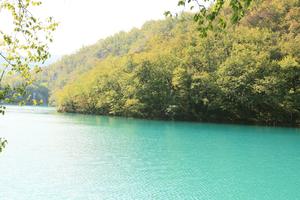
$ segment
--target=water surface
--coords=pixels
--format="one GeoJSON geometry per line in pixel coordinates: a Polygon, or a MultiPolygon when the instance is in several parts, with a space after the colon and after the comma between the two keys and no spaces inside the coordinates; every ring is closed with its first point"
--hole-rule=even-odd
{"type": "Polygon", "coordinates": [[[234,125],[223,125],[198,123],[153,121],[72,114],[57,114],[53,108],[15,107],[9,107],[6,115],[0,117],[0,137],[5,136],[9,143],[6,149],[0,156],[0,200],[35,200],[39,199],[48,200],[82,199],[86,200],[103,199],[179,199],[231,200],[274,199],[300,199],[300,129],[234,125]]]}

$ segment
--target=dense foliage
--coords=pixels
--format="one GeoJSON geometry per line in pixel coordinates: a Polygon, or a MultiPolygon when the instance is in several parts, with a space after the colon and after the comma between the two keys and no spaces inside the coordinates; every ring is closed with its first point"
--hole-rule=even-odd
{"type": "MultiPolygon", "coordinates": [[[[127,33],[122,32],[99,42],[92,46],[83,48],[75,54],[64,58],[46,70],[40,79],[40,83],[49,88],[52,93],[51,97],[60,111],[149,118],[172,119],[205,121],[244,122],[254,123],[296,125],[300,125],[300,0],[294,0],[265,0],[258,3],[253,3],[238,25],[233,27],[227,27],[226,31],[220,31],[208,32],[207,37],[199,37],[198,26],[193,21],[193,15],[185,14],[176,19],[169,19],[158,21],[148,22],[140,30],[135,29],[127,33]]],[[[226,19],[227,14],[229,10],[224,9],[222,16],[226,19]]]]}

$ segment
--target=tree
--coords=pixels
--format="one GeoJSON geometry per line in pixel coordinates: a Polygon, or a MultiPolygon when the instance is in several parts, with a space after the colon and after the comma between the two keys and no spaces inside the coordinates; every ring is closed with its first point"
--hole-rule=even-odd
{"type": "MultiPolygon", "coordinates": [[[[134,29],[127,33],[121,32],[90,46],[85,47],[75,54],[63,58],[58,62],[50,66],[42,73],[36,88],[32,89],[33,94],[38,94],[42,85],[48,87],[51,101],[58,106],[59,111],[146,118],[245,123],[261,123],[271,125],[283,125],[300,126],[300,90],[299,86],[300,62],[300,37],[298,29],[298,20],[299,0],[265,0],[252,2],[246,14],[237,24],[227,27],[225,31],[209,31],[206,37],[199,37],[198,26],[193,19],[194,13],[184,13],[176,18],[148,22],[139,29],[134,29]]],[[[229,5],[224,5],[223,11],[219,14],[230,24],[231,13],[229,5]]]]}
{"type": "MultiPolygon", "coordinates": [[[[34,7],[41,5],[41,1],[25,0],[0,0],[0,14],[7,15],[10,25],[9,30],[0,30],[0,57],[2,62],[0,70],[0,104],[4,101],[10,101],[15,97],[24,94],[24,90],[33,80],[33,74],[41,71],[39,64],[44,63],[50,56],[48,45],[52,40],[52,33],[56,28],[58,24],[50,17],[44,20],[35,17],[32,11],[34,7]],[[13,75],[21,78],[21,82],[17,85],[12,87],[4,82],[5,76],[7,75],[13,75]]],[[[0,153],[7,141],[0,138],[0,153]]],[[[4,114],[5,109],[4,105],[0,105],[0,113],[4,114]]]]}

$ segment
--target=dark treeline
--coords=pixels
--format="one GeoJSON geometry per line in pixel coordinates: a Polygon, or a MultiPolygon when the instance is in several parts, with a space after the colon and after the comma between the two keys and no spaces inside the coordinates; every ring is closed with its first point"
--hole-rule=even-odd
{"type": "MultiPolygon", "coordinates": [[[[238,122],[289,125],[300,125],[300,0],[264,0],[254,4],[239,24],[233,27],[229,27],[224,31],[209,32],[208,36],[204,38],[200,37],[191,15],[185,14],[178,19],[170,19],[148,22],[140,29],[134,29],[127,33],[122,32],[99,42],[92,46],[84,48],[74,55],[65,57],[57,63],[49,67],[43,74],[38,83],[50,88],[52,100],[61,112],[72,112],[150,118],[207,121],[238,122]]],[[[226,15],[226,9],[222,15],[226,15]]]]}

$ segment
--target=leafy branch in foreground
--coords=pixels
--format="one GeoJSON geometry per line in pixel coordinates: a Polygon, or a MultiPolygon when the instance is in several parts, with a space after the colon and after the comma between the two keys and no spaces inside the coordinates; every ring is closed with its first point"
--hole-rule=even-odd
{"type": "MultiPolygon", "coordinates": [[[[209,30],[220,29],[225,29],[227,25],[227,20],[221,16],[222,9],[223,11],[227,4],[231,11],[231,23],[235,24],[238,23],[245,14],[246,10],[248,9],[250,5],[253,0],[227,0],[229,1],[221,0],[212,0],[214,1],[206,0],[201,1],[199,0],[178,0],[178,6],[182,6],[186,8],[186,7],[191,11],[195,12],[194,15],[194,21],[197,22],[199,31],[202,36],[206,36],[209,30]]],[[[171,16],[172,18],[172,14],[170,11],[166,11],[164,16],[171,16]]]]}
{"type": "MultiPolygon", "coordinates": [[[[38,18],[33,14],[34,8],[43,4],[39,1],[25,0],[0,0],[0,14],[8,18],[6,25],[6,27],[0,27],[0,85],[0,103],[9,102],[15,97],[22,95],[25,88],[33,82],[33,74],[41,71],[39,65],[45,62],[50,56],[48,44],[53,41],[52,33],[56,28],[58,24],[54,21],[52,17],[42,20],[38,18]],[[20,84],[12,86],[6,83],[5,78],[8,74],[8,77],[17,76],[20,78],[20,84]]],[[[4,114],[5,106],[0,106],[0,113],[4,114]]],[[[6,141],[2,139],[2,143],[3,147],[6,141]]]]}
{"type": "Polygon", "coordinates": [[[0,138],[0,154],[2,152],[5,147],[7,143],[7,140],[0,138]]]}

